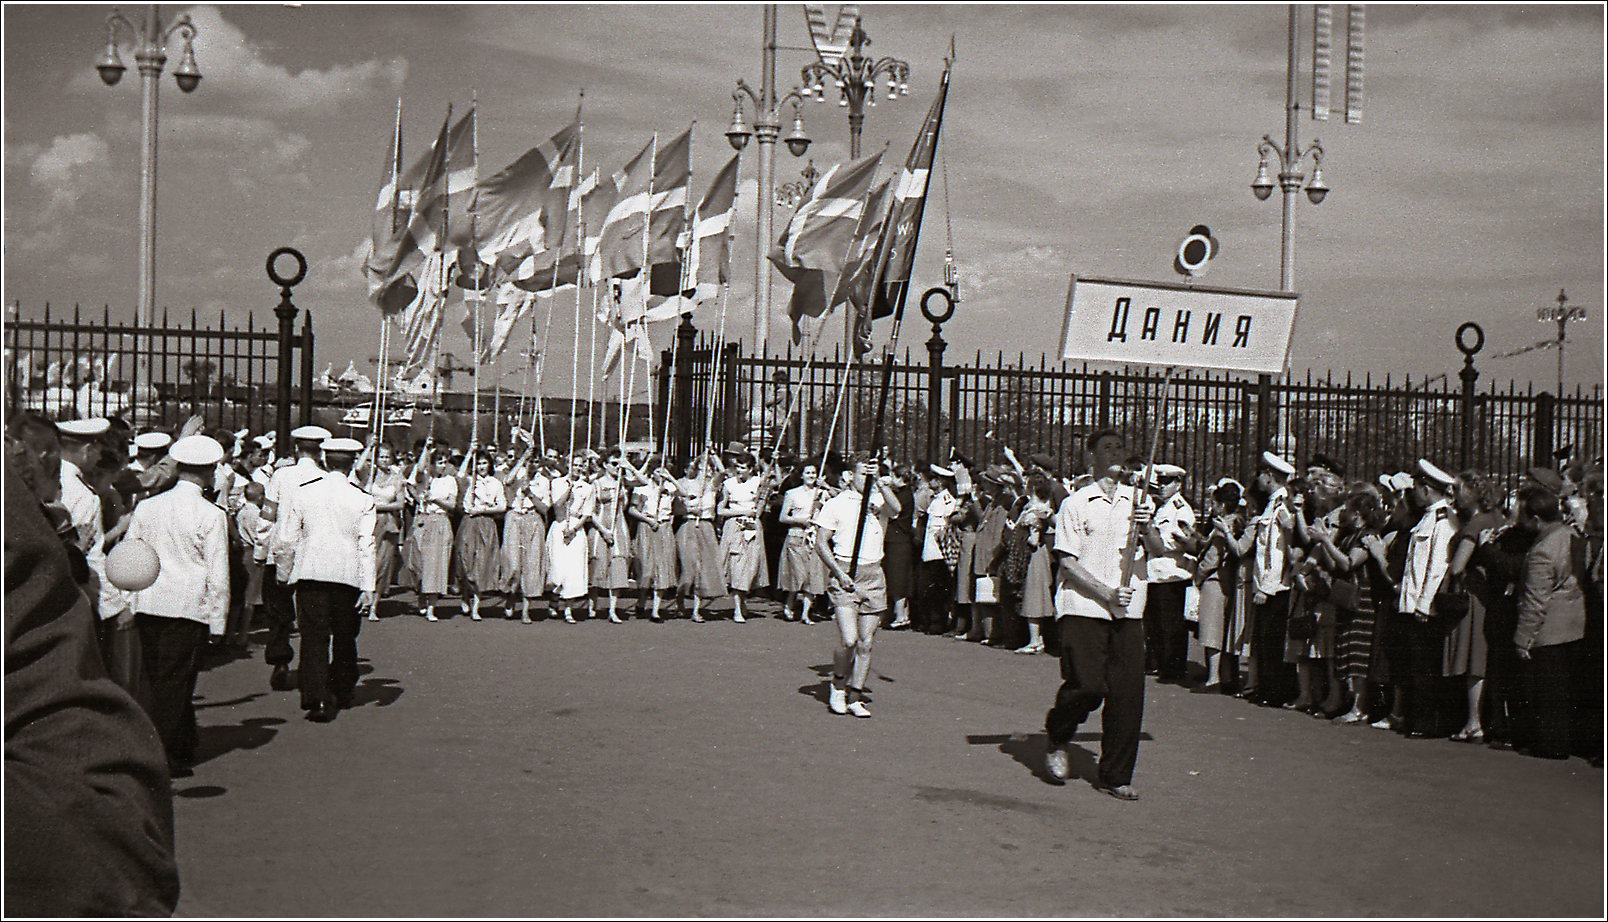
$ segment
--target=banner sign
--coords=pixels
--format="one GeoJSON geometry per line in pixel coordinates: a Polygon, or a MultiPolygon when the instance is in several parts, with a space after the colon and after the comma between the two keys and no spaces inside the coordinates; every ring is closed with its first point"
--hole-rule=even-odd
{"type": "Polygon", "coordinates": [[[1152,282],[1073,277],[1070,284],[1061,340],[1062,358],[1132,365],[1170,366],[1219,369],[1277,375],[1286,370],[1298,301],[1297,294],[1152,282]]]}

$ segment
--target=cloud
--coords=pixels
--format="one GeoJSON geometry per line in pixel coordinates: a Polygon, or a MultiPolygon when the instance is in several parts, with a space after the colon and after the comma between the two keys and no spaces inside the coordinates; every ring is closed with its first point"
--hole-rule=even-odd
{"type": "Polygon", "coordinates": [[[170,156],[205,162],[225,172],[231,185],[244,194],[293,186],[300,189],[310,188],[311,180],[305,168],[307,157],[313,146],[308,137],[298,132],[286,131],[274,120],[241,116],[204,115],[185,115],[164,119],[164,128],[173,140],[167,148],[170,156]]]}
{"type": "MultiPolygon", "coordinates": [[[[193,47],[202,82],[195,97],[203,106],[271,115],[294,113],[336,113],[344,106],[373,96],[392,95],[399,91],[408,73],[406,58],[372,59],[355,63],[337,63],[323,69],[307,68],[295,71],[271,60],[266,44],[248,38],[241,28],[223,17],[223,11],[214,6],[197,6],[188,11],[196,29],[193,47]]],[[[99,78],[92,73],[76,73],[71,82],[73,90],[103,92],[99,78]]],[[[175,33],[167,45],[169,73],[177,67],[183,47],[182,39],[175,33]]],[[[122,48],[125,54],[131,53],[131,46],[122,48]]]]}
{"type": "Polygon", "coordinates": [[[40,224],[57,221],[76,210],[79,199],[91,186],[104,180],[107,176],[108,144],[97,135],[92,133],[77,133],[54,138],[49,147],[33,159],[29,175],[33,183],[47,191],[48,199],[36,219],[40,224]]]}
{"type": "Polygon", "coordinates": [[[217,95],[225,106],[243,105],[261,112],[279,114],[312,110],[331,111],[344,104],[384,92],[388,94],[400,89],[408,71],[406,59],[370,60],[352,64],[335,64],[323,70],[308,68],[293,72],[287,67],[270,61],[264,48],[252,41],[215,6],[198,6],[190,14],[197,27],[196,54],[207,92],[217,95]]]}

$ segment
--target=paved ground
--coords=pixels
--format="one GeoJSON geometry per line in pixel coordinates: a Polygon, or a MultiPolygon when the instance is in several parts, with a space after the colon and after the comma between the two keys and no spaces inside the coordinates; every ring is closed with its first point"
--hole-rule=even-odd
{"type": "MultiPolygon", "coordinates": [[[[1054,661],[902,632],[878,635],[871,721],[829,714],[823,688],[835,629],[778,622],[524,624],[397,616],[364,626],[358,705],[327,726],[303,721],[295,693],[270,692],[260,654],[210,668],[199,681],[203,764],[176,785],[177,830],[184,891],[178,913],[190,916],[1380,916],[1603,916],[1603,773],[1577,760],[1549,762],[1447,741],[1415,741],[1170,686],[1150,686],[1136,783],[1143,800],[1119,803],[1080,781],[1056,785],[1042,772],[1042,717],[1058,679],[1054,661]]],[[[1076,739],[1073,768],[1091,777],[1099,727],[1090,725],[1076,739]]]]}

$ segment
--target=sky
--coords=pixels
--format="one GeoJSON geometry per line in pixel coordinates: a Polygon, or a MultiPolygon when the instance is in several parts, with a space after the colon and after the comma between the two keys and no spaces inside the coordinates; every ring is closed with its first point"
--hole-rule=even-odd
{"type": "MultiPolygon", "coordinates": [[[[194,94],[179,93],[170,76],[180,51],[174,42],[160,92],[157,305],[181,316],[271,325],[278,292],[263,273],[265,255],[284,244],[300,248],[312,266],[294,301],[313,313],[318,365],[373,374],[380,328],[358,267],[400,97],[406,159],[423,156],[447,111],[478,103],[480,172],[489,176],[569,122],[584,88],[585,160],[615,171],[657,131],[669,136],[693,124],[694,196],[733,153],[724,138],[737,78],[761,84],[762,7],[755,4],[619,5],[306,5],[163,6],[164,20],[188,11],[196,23],[195,56],[204,78],[194,94]]],[[[953,363],[1056,352],[1070,275],[1177,282],[1172,258],[1191,225],[1208,224],[1221,245],[1204,284],[1263,290],[1280,287],[1280,195],[1258,202],[1249,190],[1263,134],[1283,143],[1287,14],[1285,5],[864,5],[860,7],[873,52],[910,63],[909,96],[868,109],[861,146],[901,162],[934,95],[952,34],[957,56],[912,286],[916,293],[940,282],[946,246],[959,264],[961,305],[943,331],[953,363]]],[[[1563,290],[1588,316],[1569,328],[1564,391],[1601,385],[1604,365],[1604,14],[1602,5],[1367,5],[1366,95],[1361,124],[1300,118],[1300,145],[1321,138],[1328,199],[1295,207],[1295,289],[1302,295],[1290,360],[1295,374],[1451,376],[1463,365],[1452,334],[1467,319],[1485,329],[1480,380],[1556,389],[1557,352],[1498,357],[1557,334],[1535,316],[1563,290]]],[[[125,79],[108,89],[92,69],[105,44],[107,6],[4,5],[4,301],[26,319],[78,305],[132,320],[137,299],[140,99],[131,41],[122,34],[125,79]]],[[[752,339],[755,173],[752,143],[745,156],[726,313],[728,335],[752,339]]],[[[801,110],[813,144],[801,160],[778,148],[777,183],[848,158],[847,113],[830,97],[801,110]]],[[[778,6],[777,86],[785,93],[814,55],[801,5],[778,6]]],[[[555,300],[543,373],[548,394],[568,393],[574,298],[555,300]]],[[[772,351],[786,343],[788,282],[775,275],[772,351]]],[[[513,348],[486,378],[519,388],[524,366],[513,348]]],[[[462,358],[471,352],[449,307],[445,348],[462,358]]],[[[900,336],[918,359],[930,328],[919,317],[900,336]]],[[[694,318],[701,329],[719,326],[721,305],[709,303],[694,318]]],[[[583,380],[592,325],[580,324],[583,380]]],[[[655,345],[668,346],[673,323],[654,326],[655,345]]],[[[1308,94],[1309,46],[1299,57],[1308,94]]],[[[1335,5],[1340,49],[1345,7],[1335,5]]],[[[821,347],[838,341],[835,321],[821,347]]]]}

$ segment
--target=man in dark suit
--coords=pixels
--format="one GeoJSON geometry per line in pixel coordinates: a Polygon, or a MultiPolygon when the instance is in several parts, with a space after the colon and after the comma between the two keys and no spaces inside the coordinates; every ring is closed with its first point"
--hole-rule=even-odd
{"type": "Polygon", "coordinates": [[[18,916],[171,915],[180,894],[173,850],[172,800],[163,747],[151,722],[131,697],[107,677],[95,645],[89,601],[70,578],[65,549],[14,466],[5,471],[5,829],[4,891],[7,913],[18,916]]]}

